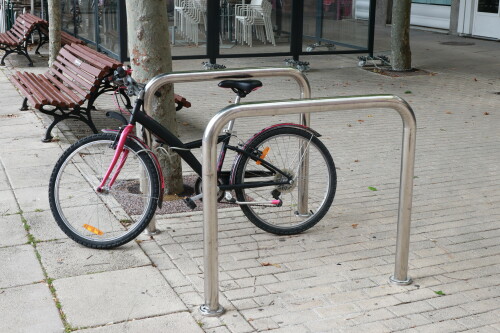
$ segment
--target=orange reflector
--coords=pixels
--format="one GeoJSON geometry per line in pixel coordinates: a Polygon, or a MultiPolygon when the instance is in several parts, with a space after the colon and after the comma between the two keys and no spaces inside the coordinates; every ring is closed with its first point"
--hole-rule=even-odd
{"type": "Polygon", "coordinates": [[[103,235],[103,232],[100,230],[94,227],[87,224],[84,224],[83,227],[87,230],[97,235],[103,235]]]}
{"type": "MultiPolygon", "coordinates": [[[[269,147],[265,147],[260,157],[260,159],[264,159],[267,155],[270,149],[269,147]]],[[[260,161],[256,161],[256,164],[259,165],[263,162],[260,161]]]]}

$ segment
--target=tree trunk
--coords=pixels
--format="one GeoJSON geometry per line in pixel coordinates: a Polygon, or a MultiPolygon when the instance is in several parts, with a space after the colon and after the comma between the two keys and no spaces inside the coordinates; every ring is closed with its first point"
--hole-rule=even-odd
{"type": "MultiPolygon", "coordinates": [[[[172,62],[168,29],[167,0],[150,0],[146,1],[126,0],[128,39],[128,46],[134,79],[141,83],[145,83],[156,75],[172,71],[172,62]]],[[[178,134],[173,91],[173,85],[168,85],[160,89],[161,97],[155,97],[153,110],[149,110],[150,116],[170,130],[174,135],[178,134]]],[[[157,154],[163,170],[167,194],[181,193],[183,190],[182,171],[180,158],[175,152],[169,151],[169,155],[162,153],[157,154]]],[[[157,142],[146,142],[154,149],[157,142]]]]}
{"type": "Polygon", "coordinates": [[[392,15],[391,40],[391,57],[392,69],[395,71],[407,71],[412,69],[411,62],[411,56],[409,32],[410,22],[411,0],[393,0],[392,15]]]}
{"type": "Polygon", "coordinates": [[[61,9],[60,0],[48,0],[48,5],[49,27],[49,67],[55,61],[61,47],[61,9]]]}

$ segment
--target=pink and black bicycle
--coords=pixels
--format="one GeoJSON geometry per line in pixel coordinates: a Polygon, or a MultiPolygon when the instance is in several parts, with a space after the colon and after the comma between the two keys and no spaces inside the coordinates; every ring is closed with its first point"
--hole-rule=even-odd
{"type": "MultiPolygon", "coordinates": [[[[129,119],[119,112],[108,112],[107,116],[121,121],[124,125],[118,130],[109,130],[81,139],[69,147],[58,160],[52,173],[49,186],[49,199],[52,213],[60,228],[73,240],[85,246],[95,248],[113,248],[131,241],[145,229],[163,200],[164,178],[156,154],[160,151],[174,152],[184,160],[198,177],[195,187],[195,195],[183,201],[193,209],[203,196],[201,185],[202,165],[191,151],[202,145],[201,140],[185,143],[144,112],[143,108],[144,86],[135,82],[127,71],[120,67],[115,73],[113,83],[118,87],[126,87],[128,94],[137,97],[129,119]],[[161,144],[155,152],[133,133],[136,124],[140,124],[161,144]]],[[[302,232],[312,227],[322,219],[332,204],[336,189],[336,172],[333,160],[325,145],[317,138],[321,135],[310,128],[297,124],[285,123],[268,126],[245,142],[231,143],[231,139],[237,138],[233,131],[234,121],[230,121],[217,140],[221,145],[218,164],[218,201],[238,205],[249,220],[263,230],[280,235],[290,235],[302,232]],[[298,184],[304,176],[299,168],[307,157],[309,170],[307,174],[308,190],[299,198],[298,184]],[[230,170],[222,170],[227,150],[235,151],[236,156],[230,170]],[[307,211],[299,211],[299,200],[306,200],[307,211]]],[[[259,80],[224,80],[219,83],[219,87],[232,89],[236,94],[235,103],[263,85],[259,80]]]]}

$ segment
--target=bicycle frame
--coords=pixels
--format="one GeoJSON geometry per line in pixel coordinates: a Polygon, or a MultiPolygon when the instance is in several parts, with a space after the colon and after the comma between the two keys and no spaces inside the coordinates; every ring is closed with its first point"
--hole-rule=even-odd
{"type": "MultiPolygon", "coordinates": [[[[218,143],[223,143],[220,153],[217,173],[218,177],[225,181],[218,186],[221,191],[230,190],[289,184],[292,178],[279,169],[253,153],[228,144],[227,142],[231,136],[230,132],[218,137],[218,143]],[[277,182],[275,181],[265,181],[236,184],[230,184],[229,177],[229,171],[222,172],[222,166],[227,149],[246,155],[254,161],[259,161],[262,166],[270,171],[253,172],[252,177],[268,176],[278,172],[285,177],[286,181],[277,182]]],[[[169,146],[175,148],[175,152],[186,162],[195,173],[201,177],[202,173],[202,165],[189,149],[201,147],[202,141],[198,140],[186,144],[181,141],[171,132],[155,120],[142,111],[143,100],[139,97],[135,103],[129,122],[119,133],[114,155],[109,167],[97,189],[98,193],[104,191],[109,178],[120,159],[120,161],[107,187],[111,188],[128,156],[128,151],[124,150],[125,142],[131,135],[136,123],[140,124],[146,129],[169,146]]],[[[274,200],[270,200],[275,204],[279,204],[274,200]]]]}

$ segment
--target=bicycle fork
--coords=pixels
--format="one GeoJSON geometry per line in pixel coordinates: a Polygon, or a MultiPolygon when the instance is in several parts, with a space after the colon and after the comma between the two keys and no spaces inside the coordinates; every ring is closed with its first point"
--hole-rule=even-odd
{"type": "Polygon", "coordinates": [[[96,191],[100,193],[105,192],[105,188],[106,184],[118,161],[120,159],[118,166],[111,179],[107,187],[109,190],[114,183],[124,164],[128,156],[129,150],[126,151],[123,149],[126,141],[129,135],[132,131],[135,126],[131,124],[127,124],[123,130],[120,135],[114,155],[110,165],[103,178],[100,184],[97,188],[96,191]]]}

